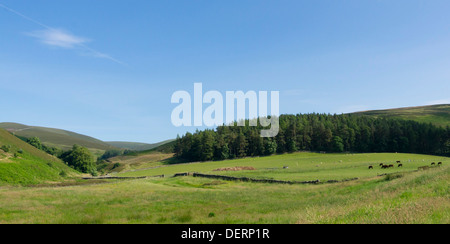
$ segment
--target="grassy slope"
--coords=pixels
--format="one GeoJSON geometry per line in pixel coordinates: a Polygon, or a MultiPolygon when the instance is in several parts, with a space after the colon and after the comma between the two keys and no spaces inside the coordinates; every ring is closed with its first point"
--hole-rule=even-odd
{"type": "Polygon", "coordinates": [[[142,155],[148,153],[160,152],[163,153],[173,153],[174,147],[176,143],[176,141],[174,140],[168,140],[163,143],[152,149],[147,150],[136,153],[139,155],[142,155]]]}
{"type": "Polygon", "coordinates": [[[106,162],[107,165],[103,168],[102,168],[105,174],[128,171],[141,170],[143,169],[157,167],[169,163],[176,163],[179,161],[173,157],[173,148],[175,141],[173,140],[168,140],[160,143],[151,149],[146,150],[142,151],[137,151],[124,155],[109,158],[106,162]],[[119,165],[117,168],[117,162],[119,165]]]}
{"type": "Polygon", "coordinates": [[[158,147],[162,145],[170,142],[174,140],[167,140],[160,142],[151,144],[145,143],[133,142],[113,141],[111,141],[105,142],[112,146],[120,148],[133,150],[140,151],[150,150],[154,148],[158,147]]]}
{"type": "Polygon", "coordinates": [[[444,104],[442,105],[436,105],[415,107],[411,107],[392,109],[380,110],[366,111],[354,113],[355,114],[367,115],[377,117],[393,118],[397,118],[417,121],[418,122],[431,123],[440,126],[450,126],[450,104],[444,104]]]}
{"type": "Polygon", "coordinates": [[[108,165],[103,169],[107,172],[121,172],[133,170],[139,170],[163,165],[162,161],[167,160],[173,157],[173,154],[169,153],[151,152],[153,153],[149,153],[134,155],[126,155],[118,156],[108,159],[108,165]],[[116,163],[119,163],[120,166],[113,169],[113,168],[116,163]]]}
{"type": "Polygon", "coordinates": [[[27,138],[34,137],[39,137],[42,142],[47,145],[57,147],[66,150],[70,149],[75,144],[77,144],[89,148],[94,154],[98,156],[104,153],[105,150],[116,148],[100,140],[94,138],[69,131],[51,128],[24,125],[15,123],[0,123],[0,127],[14,133],[19,136],[27,138]]]}
{"type": "Polygon", "coordinates": [[[19,139],[3,129],[0,129],[0,146],[7,145],[11,146],[9,152],[5,152],[0,149],[0,185],[11,184],[20,184],[25,185],[42,183],[48,181],[59,181],[63,179],[59,174],[63,169],[68,175],[76,174],[75,171],[65,165],[61,160],[35,148],[19,139]],[[16,158],[14,156],[21,148],[24,153],[18,153],[16,158]]]}

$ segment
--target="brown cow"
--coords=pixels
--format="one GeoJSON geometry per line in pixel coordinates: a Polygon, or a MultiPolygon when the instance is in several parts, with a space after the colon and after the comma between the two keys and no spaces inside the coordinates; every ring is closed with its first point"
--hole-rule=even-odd
{"type": "Polygon", "coordinates": [[[386,165],[382,165],[381,168],[384,169],[388,168],[390,166],[386,165]]]}
{"type": "Polygon", "coordinates": [[[391,164],[388,166],[389,168],[394,167],[394,166],[395,165],[391,164]]]}

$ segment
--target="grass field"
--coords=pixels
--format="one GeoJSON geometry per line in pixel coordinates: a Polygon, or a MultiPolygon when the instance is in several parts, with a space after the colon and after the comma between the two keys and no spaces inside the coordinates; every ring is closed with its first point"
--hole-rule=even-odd
{"type": "Polygon", "coordinates": [[[12,187],[8,186],[0,188],[0,223],[196,223],[266,223],[270,224],[285,223],[291,224],[302,223],[450,223],[450,159],[441,157],[409,154],[331,154],[295,153],[267,157],[200,163],[173,165],[133,172],[118,173],[117,176],[126,176],[166,174],[191,171],[218,173],[280,179],[318,179],[358,177],[359,180],[332,184],[294,185],[237,182],[189,177],[180,177],[152,178],[133,180],[106,181],[101,183],[53,187],[12,187]],[[370,171],[366,166],[382,161],[393,162],[393,160],[412,161],[403,163],[406,167],[390,169],[389,175],[376,176],[383,171],[376,168],[370,171]],[[213,171],[216,167],[253,166],[256,171],[213,171]],[[421,171],[414,171],[417,167],[439,160],[443,162],[443,166],[421,171]],[[289,165],[288,169],[274,169],[289,165]]]}
{"type": "Polygon", "coordinates": [[[429,165],[433,162],[437,163],[441,161],[450,164],[449,158],[443,157],[413,154],[387,153],[347,154],[327,154],[303,152],[288,154],[231,160],[170,165],[154,164],[155,168],[143,170],[130,171],[116,174],[118,176],[138,177],[137,176],[171,175],[184,172],[196,172],[212,174],[220,174],[234,176],[242,176],[254,178],[260,178],[282,180],[306,181],[315,180],[325,181],[330,180],[340,180],[352,178],[368,178],[387,173],[400,172],[405,172],[415,170],[419,167],[429,165]],[[238,166],[252,166],[257,170],[245,171],[213,171],[223,167],[235,167],[238,166]],[[394,164],[395,168],[385,169],[380,168],[379,163],[390,164],[394,164]],[[398,167],[396,161],[402,161],[403,167],[398,167]],[[374,169],[367,169],[371,164],[374,169]],[[285,165],[289,168],[284,169],[285,165]]]}

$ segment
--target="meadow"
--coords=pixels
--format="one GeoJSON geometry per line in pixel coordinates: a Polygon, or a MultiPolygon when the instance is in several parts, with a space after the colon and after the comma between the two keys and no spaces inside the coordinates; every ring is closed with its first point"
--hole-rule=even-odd
{"type": "Polygon", "coordinates": [[[0,189],[0,223],[153,223],[157,224],[188,223],[236,224],[241,223],[273,224],[336,223],[450,223],[450,166],[450,158],[411,154],[334,154],[294,153],[266,157],[198,163],[167,165],[161,162],[159,167],[131,172],[117,173],[116,176],[129,176],[166,174],[165,178],[150,177],[146,179],[128,180],[108,180],[82,183],[82,185],[25,187],[21,186],[5,186],[0,189]],[[319,179],[323,182],[327,179],[340,179],[358,177],[358,180],[336,183],[283,185],[285,184],[249,183],[190,177],[169,177],[174,173],[193,171],[208,173],[279,179],[319,179]],[[405,167],[380,170],[377,165],[372,171],[366,167],[382,161],[394,163],[400,159],[405,167]],[[251,166],[257,170],[245,171],[212,171],[218,167],[251,166]],[[431,167],[427,170],[417,171],[417,167],[440,161],[444,162],[441,167],[431,167]]]}
{"type": "Polygon", "coordinates": [[[322,181],[335,180],[341,180],[353,178],[368,178],[387,173],[400,172],[405,172],[415,170],[419,167],[429,165],[433,162],[437,163],[440,161],[450,162],[448,158],[444,157],[414,154],[390,153],[365,153],[357,154],[345,153],[329,154],[305,152],[276,155],[265,157],[253,157],[231,160],[193,163],[170,165],[165,165],[161,162],[157,163],[153,162],[147,166],[153,168],[141,170],[137,169],[133,171],[121,172],[114,174],[118,176],[131,177],[163,175],[171,175],[184,172],[197,172],[209,174],[217,174],[264,179],[288,180],[295,181],[305,181],[318,180],[322,181]],[[238,166],[251,166],[256,170],[234,171],[214,171],[224,167],[235,167],[238,166]],[[379,163],[388,164],[393,164],[395,168],[385,169],[380,168],[379,163]],[[401,161],[402,167],[398,167],[397,161],[401,161]],[[369,170],[369,166],[373,166],[373,169],[369,170]]]}

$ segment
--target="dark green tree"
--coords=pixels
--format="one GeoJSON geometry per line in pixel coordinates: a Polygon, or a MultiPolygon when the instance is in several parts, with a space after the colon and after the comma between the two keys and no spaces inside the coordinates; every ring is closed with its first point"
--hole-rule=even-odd
{"type": "Polygon", "coordinates": [[[202,133],[201,143],[202,149],[201,154],[201,158],[200,156],[201,161],[208,161],[213,159],[214,153],[214,137],[212,131],[207,130],[202,133]]]}
{"type": "Polygon", "coordinates": [[[33,146],[41,150],[43,149],[42,143],[41,142],[39,138],[37,137],[32,137],[28,139],[27,142],[28,143],[33,146]]]}
{"type": "Polygon", "coordinates": [[[78,145],[74,145],[72,149],[69,151],[63,154],[63,160],[70,166],[74,168],[74,169],[83,173],[87,173],[96,174],[96,167],[93,155],[92,154],[87,148],[78,145]]]}
{"type": "Polygon", "coordinates": [[[105,153],[99,158],[102,160],[103,160],[114,157],[121,155],[122,155],[122,151],[118,149],[112,149],[105,151],[105,153]]]}
{"type": "Polygon", "coordinates": [[[332,144],[331,151],[334,152],[343,152],[344,150],[344,142],[342,138],[338,136],[334,136],[332,140],[332,144]]]}
{"type": "Polygon", "coordinates": [[[276,141],[271,138],[269,138],[264,141],[264,155],[271,155],[276,153],[277,151],[277,145],[276,141]]]}

